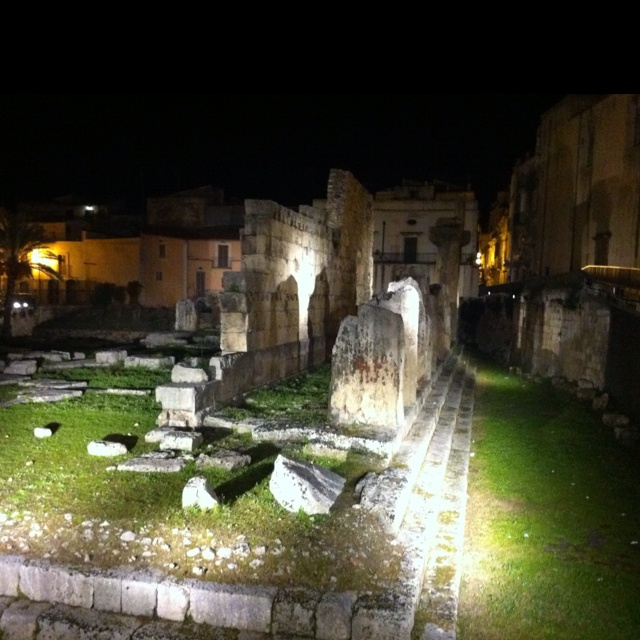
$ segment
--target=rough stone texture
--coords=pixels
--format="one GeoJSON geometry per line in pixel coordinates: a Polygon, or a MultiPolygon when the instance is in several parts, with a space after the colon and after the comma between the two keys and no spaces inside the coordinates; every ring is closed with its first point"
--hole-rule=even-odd
{"type": "Polygon", "coordinates": [[[74,398],[82,397],[84,391],[71,389],[39,388],[34,388],[18,394],[18,398],[26,400],[30,402],[54,402],[74,398]]]}
{"type": "Polygon", "coordinates": [[[145,458],[142,457],[138,458],[132,458],[117,466],[117,471],[152,472],[161,472],[172,473],[181,471],[185,466],[187,462],[183,459],[175,458],[163,459],[145,458]]]}
{"type": "Polygon", "coordinates": [[[189,432],[174,430],[173,431],[167,432],[164,437],[160,442],[159,447],[162,450],[176,450],[192,452],[200,446],[203,441],[203,437],[201,433],[193,431],[189,432]]]}
{"type": "Polygon", "coordinates": [[[123,443],[112,441],[99,440],[95,441],[90,441],[87,446],[87,451],[89,455],[101,457],[107,457],[120,456],[127,453],[127,448],[123,443]]]}
{"type": "Polygon", "coordinates": [[[217,450],[207,454],[201,454],[196,460],[196,468],[200,469],[211,468],[222,468],[228,471],[232,471],[249,465],[251,462],[251,458],[249,455],[237,453],[233,451],[221,450],[217,450]]]}
{"type": "Polygon", "coordinates": [[[328,513],[343,489],[345,483],[345,479],[329,470],[311,463],[291,460],[279,454],[274,464],[274,469],[270,479],[269,487],[277,502],[286,509],[292,512],[301,510],[309,514],[328,513]]]}
{"type": "Polygon", "coordinates": [[[158,584],[157,597],[157,616],[164,619],[181,622],[185,619],[189,607],[190,599],[190,592],[188,588],[173,579],[166,579],[158,584]]]}
{"type": "Polygon", "coordinates": [[[406,597],[393,593],[388,593],[381,596],[361,596],[355,605],[354,614],[352,621],[352,640],[410,640],[414,621],[413,608],[406,597]]]}
{"type": "Polygon", "coordinates": [[[3,372],[4,374],[19,375],[30,375],[35,374],[38,368],[38,364],[36,360],[16,360],[10,362],[5,368],[3,372]]]}
{"type": "Polygon", "coordinates": [[[62,566],[56,566],[44,561],[34,561],[21,567],[20,574],[20,590],[28,599],[36,601],[43,601],[66,604],[79,607],[91,607],[93,602],[93,582],[91,576],[70,568],[62,566]]]}
{"type": "Polygon", "coordinates": [[[37,640],[130,640],[133,634],[143,623],[138,618],[117,615],[112,613],[69,607],[64,605],[57,605],[46,610],[39,616],[38,623],[39,628],[37,640]]]}
{"type": "Polygon", "coordinates": [[[158,584],[162,581],[162,576],[157,572],[152,572],[139,571],[129,573],[122,578],[122,595],[121,612],[128,615],[153,617],[157,606],[157,596],[158,584]]]}
{"type": "Polygon", "coordinates": [[[357,594],[354,592],[326,592],[322,597],[317,606],[316,613],[316,638],[319,640],[349,640],[351,637],[351,620],[354,605],[357,599],[357,594]]]}
{"type": "Polygon", "coordinates": [[[37,603],[22,599],[15,601],[4,610],[0,619],[0,630],[3,640],[34,640],[38,627],[38,620],[42,614],[53,606],[48,603],[37,603]]]}
{"type": "Polygon", "coordinates": [[[182,508],[196,507],[203,510],[208,510],[216,508],[219,503],[217,496],[209,484],[206,478],[197,476],[189,479],[182,492],[182,508]]]}
{"type": "Polygon", "coordinates": [[[4,555],[0,554],[0,596],[10,596],[17,597],[19,592],[18,589],[21,567],[27,563],[24,557],[16,555],[4,555]]]}
{"type": "Polygon", "coordinates": [[[404,358],[404,331],[402,317],[398,314],[375,305],[365,304],[360,306],[357,317],[349,316],[343,320],[333,349],[329,412],[332,423],[339,425],[363,424],[383,427],[402,424],[404,420],[403,384],[404,358]]]}
{"type": "Polygon", "coordinates": [[[247,587],[207,582],[202,583],[189,580],[191,595],[189,614],[196,623],[207,623],[214,626],[229,627],[241,630],[269,633],[271,629],[271,614],[273,602],[277,591],[275,588],[247,587]]]}
{"type": "Polygon", "coordinates": [[[127,574],[123,571],[119,571],[111,570],[98,573],[93,576],[94,596],[94,608],[101,611],[120,613],[122,609],[122,578],[127,574]]]}
{"type": "Polygon", "coordinates": [[[275,598],[273,609],[273,634],[288,634],[296,636],[309,637],[315,637],[315,622],[316,608],[320,599],[320,593],[303,589],[282,589],[275,598]]]}
{"type": "Polygon", "coordinates": [[[209,376],[204,369],[194,366],[190,366],[184,363],[178,363],[172,368],[171,377],[171,381],[175,383],[193,383],[197,384],[209,381],[209,376]]]}
{"type": "Polygon", "coordinates": [[[100,351],[96,352],[95,357],[96,363],[102,366],[108,366],[118,364],[122,362],[126,359],[127,355],[127,350],[109,350],[107,351],[100,351]]]}
{"type": "Polygon", "coordinates": [[[194,301],[187,299],[176,302],[175,323],[175,330],[193,332],[198,330],[198,315],[194,301]]]}
{"type": "Polygon", "coordinates": [[[152,370],[156,370],[171,367],[175,364],[175,358],[172,356],[159,357],[139,356],[127,356],[124,361],[124,366],[127,368],[136,367],[140,367],[152,370]]]}

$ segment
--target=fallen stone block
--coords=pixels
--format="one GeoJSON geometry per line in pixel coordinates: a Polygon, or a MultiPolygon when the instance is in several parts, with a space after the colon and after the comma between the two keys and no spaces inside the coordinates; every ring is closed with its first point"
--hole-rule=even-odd
{"type": "Polygon", "coordinates": [[[127,356],[124,361],[125,368],[138,367],[144,368],[152,370],[156,370],[173,366],[175,362],[175,358],[172,356],[161,357],[141,356],[143,357],[135,356],[127,356]]]}
{"type": "Polygon", "coordinates": [[[248,455],[226,450],[217,450],[214,452],[200,455],[196,460],[196,468],[201,469],[212,468],[220,468],[231,471],[247,466],[251,463],[251,457],[248,455]]]}
{"type": "Polygon", "coordinates": [[[65,389],[35,388],[19,394],[18,393],[18,398],[29,402],[41,403],[39,402],[55,402],[69,399],[82,397],[83,393],[83,390],[65,389]]]}
{"type": "Polygon", "coordinates": [[[156,459],[139,457],[141,458],[132,458],[117,466],[117,471],[149,472],[172,473],[181,471],[186,465],[186,460],[182,459],[156,459]]]}
{"type": "Polygon", "coordinates": [[[4,374],[19,375],[31,375],[37,372],[38,366],[38,362],[35,360],[15,360],[10,362],[8,366],[6,366],[3,372],[4,374]]]}
{"type": "Polygon", "coordinates": [[[209,381],[209,376],[205,370],[201,368],[189,366],[184,363],[179,363],[174,366],[171,373],[171,381],[175,383],[193,383],[197,384],[209,381]]]}
{"type": "Polygon", "coordinates": [[[162,450],[168,450],[193,451],[199,447],[203,441],[203,437],[201,433],[193,431],[188,432],[186,431],[172,430],[167,432],[158,447],[162,450]]]}
{"type": "Polygon", "coordinates": [[[96,352],[95,357],[96,364],[103,366],[109,366],[118,364],[123,362],[127,356],[127,350],[109,350],[107,351],[100,351],[96,352]]]}
{"type": "Polygon", "coordinates": [[[123,443],[103,440],[98,440],[89,442],[87,449],[88,454],[91,455],[101,457],[110,457],[123,455],[128,452],[127,448],[123,443]]]}
{"type": "Polygon", "coordinates": [[[345,483],[345,479],[331,471],[312,463],[291,460],[279,454],[274,464],[274,470],[270,479],[269,487],[277,502],[286,509],[292,512],[302,510],[307,514],[328,513],[343,489],[345,483]]]}
{"type": "Polygon", "coordinates": [[[34,437],[41,439],[50,437],[54,434],[51,428],[45,427],[34,427],[34,437]]]}
{"type": "Polygon", "coordinates": [[[205,478],[196,476],[189,479],[182,492],[182,508],[196,507],[203,510],[208,510],[216,508],[219,503],[217,496],[205,478]]]}

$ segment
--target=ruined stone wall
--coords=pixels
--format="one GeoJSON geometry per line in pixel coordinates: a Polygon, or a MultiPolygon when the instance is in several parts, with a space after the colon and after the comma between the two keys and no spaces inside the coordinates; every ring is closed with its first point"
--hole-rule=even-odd
{"type": "Polygon", "coordinates": [[[525,295],[516,306],[514,314],[514,323],[516,331],[514,358],[518,359],[526,371],[546,377],[559,376],[576,383],[580,382],[599,389],[604,388],[609,334],[610,311],[606,302],[583,291],[578,295],[573,291],[565,289],[543,290],[535,295],[525,295]]]}
{"type": "MultiPolygon", "coordinates": [[[[324,210],[302,205],[296,212],[271,201],[251,200],[245,201],[245,226],[242,232],[242,271],[226,272],[223,279],[224,292],[220,294],[221,317],[221,348],[224,353],[259,353],[262,360],[260,382],[264,383],[286,376],[328,359],[331,348],[343,317],[355,313],[358,303],[371,298],[372,254],[372,231],[371,196],[348,171],[332,170],[329,178],[327,204],[324,210]]],[[[233,375],[243,382],[239,394],[252,386],[249,378],[233,375]]],[[[238,363],[252,361],[244,357],[238,363]]]]}

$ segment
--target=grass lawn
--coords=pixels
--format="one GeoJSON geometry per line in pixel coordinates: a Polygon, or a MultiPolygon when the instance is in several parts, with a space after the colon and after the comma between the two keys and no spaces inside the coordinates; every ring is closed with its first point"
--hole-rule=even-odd
{"type": "MultiPolygon", "coordinates": [[[[199,452],[222,448],[250,454],[252,465],[232,472],[217,468],[198,469],[192,461],[179,473],[142,473],[113,471],[113,465],[158,448],[144,441],[145,434],[154,427],[160,408],[152,396],[124,396],[86,392],[82,398],[53,403],[17,404],[0,408],[0,553],[18,553],[35,558],[50,558],[53,562],[90,567],[129,566],[137,568],[157,568],[178,578],[191,577],[196,566],[206,569],[203,579],[231,582],[288,585],[343,589],[381,589],[396,576],[402,549],[392,547],[373,517],[351,507],[355,483],[364,473],[376,467],[375,462],[353,454],[345,460],[313,459],[348,479],[345,491],[331,515],[307,516],[286,511],[274,499],[267,484],[278,453],[308,459],[301,446],[281,446],[253,442],[248,435],[220,429],[205,429],[205,442],[199,452]],[[206,477],[222,504],[214,511],[182,510],[181,493],[188,479],[196,474],[206,477]],[[111,437],[125,438],[130,445],[130,452],[117,458],[92,457],[86,453],[89,441],[111,437]],[[54,426],[54,436],[43,439],[34,438],[34,427],[54,426]],[[128,542],[121,539],[124,532],[134,532],[135,540],[128,542]]],[[[243,413],[315,422],[326,416],[330,371],[326,368],[286,383],[270,392],[257,392],[243,413]]],[[[55,375],[88,381],[90,388],[120,387],[153,388],[169,379],[169,372],[117,367],[63,370],[55,375]]],[[[16,396],[18,386],[0,386],[0,402],[16,396]]]]}
{"type": "Polygon", "coordinates": [[[634,640],[640,637],[640,513],[639,452],[622,446],[602,423],[600,414],[592,412],[590,404],[552,387],[550,383],[526,380],[484,362],[479,362],[473,429],[473,456],[470,462],[468,510],[463,573],[459,605],[458,640],[591,640],[595,639],[634,640]]]}

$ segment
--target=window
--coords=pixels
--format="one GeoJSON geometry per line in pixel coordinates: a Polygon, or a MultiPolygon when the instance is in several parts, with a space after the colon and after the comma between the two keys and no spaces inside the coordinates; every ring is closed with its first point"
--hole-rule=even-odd
{"type": "Polygon", "coordinates": [[[218,268],[229,268],[230,264],[229,245],[224,245],[220,244],[218,247],[218,265],[217,263],[218,268]]]}
{"type": "Polygon", "coordinates": [[[156,281],[162,281],[163,279],[162,275],[163,277],[162,271],[157,271],[155,277],[156,281]]]}
{"type": "Polygon", "coordinates": [[[161,259],[165,259],[166,257],[166,245],[164,244],[160,244],[159,247],[159,258],[161,259]]]}
{"type": "Polygon", "coordinates": [[[404,262],[409,264],[417,262],[417,244],[418,238],[414,236],[412,237],[404,237],[404,262]]]}
{"type": "Polygon", "coordinates": [[[196,297],[200,298],[205,295],[205,274],[201,267],[196,272],[196,297]]]}

